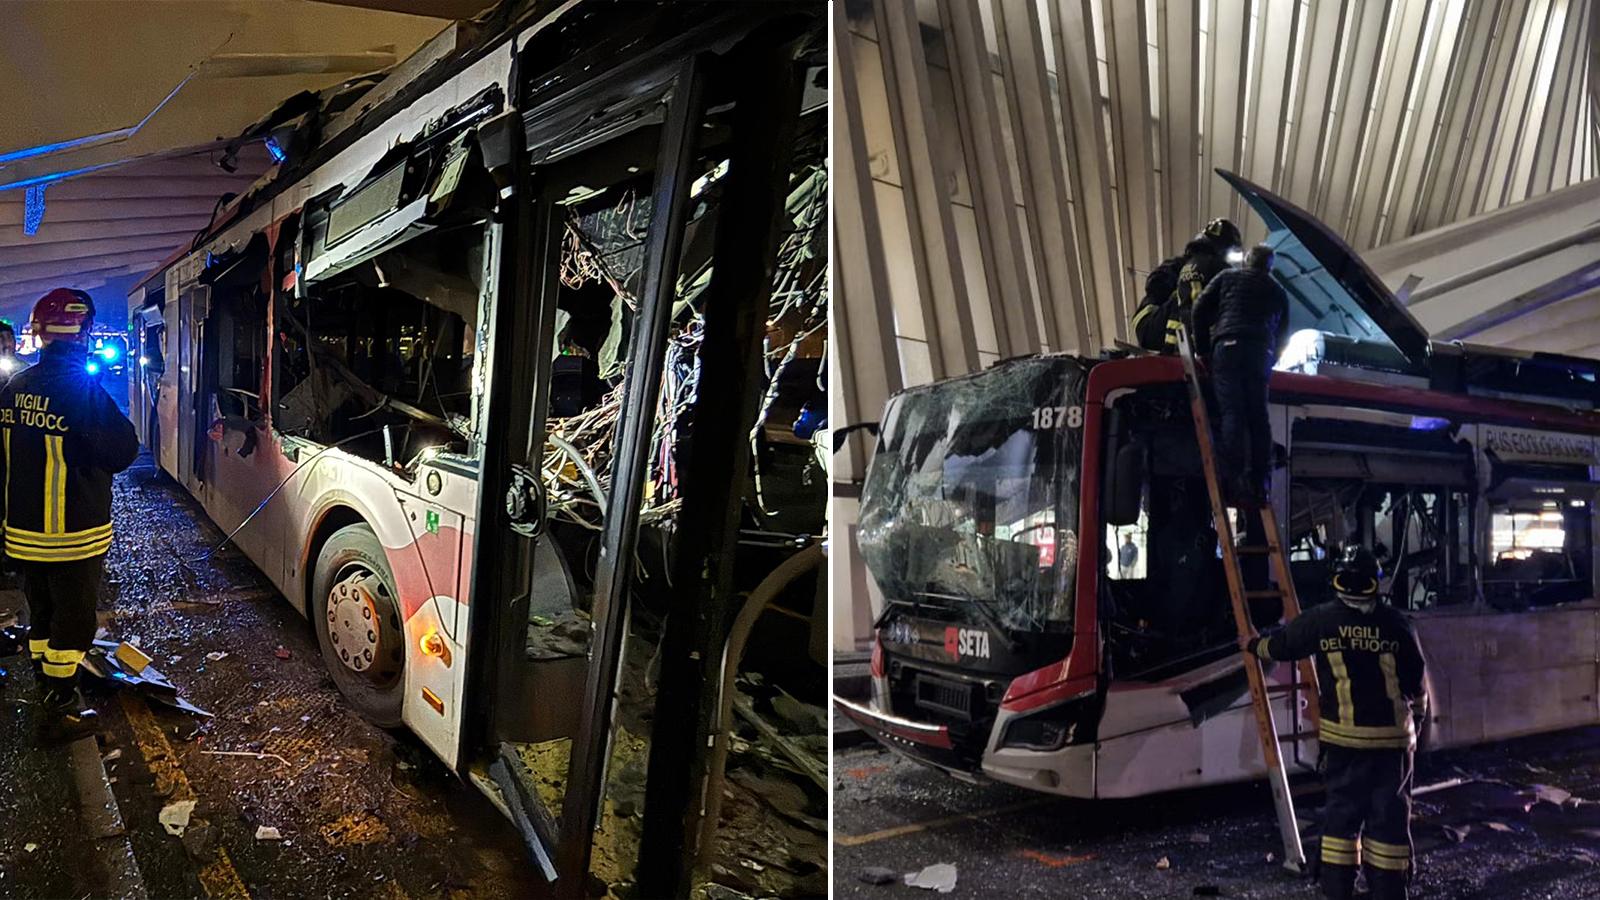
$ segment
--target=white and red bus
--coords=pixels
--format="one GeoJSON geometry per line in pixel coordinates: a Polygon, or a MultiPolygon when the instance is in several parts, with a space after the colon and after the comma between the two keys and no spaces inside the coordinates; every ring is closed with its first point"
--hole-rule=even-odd
{"type": "MultiPolygon", "coordinates": [[[[1178,359],[1171,357],[1109,355],[1099,360],[1051,354],[1003,361],[982,372],[909,390],[889,400],[862,499],[861,551],[883,597],[873,648],[871,702],[840,702],[844,710],[886,746],[962,778],[986,778],[1073,797],[1125,797],[1261,777],[1265,769],[1248,701],[1178,359]]],[[[1302,604],[1327,602],[1328,568],[1338,545],[1356,542],[1375,548],[1385,565],[1388,599],[1412,618],[1427,659],[1432,712],[1421,739],[1425,750],[1600,723],[1600,602],[1596,602],[1596,504],[1600,499],[1600,362],[1434,342],[1344,242],[1300,208],[1224,172],[1263,220],[1278,254],[1276,276],[1290,294],[1293,335],[1270,384],[1272,427],[1288,463],[1275,473],[1272,497],[1302,604]]],[[[1297,734],[1290,764],[1315,765],[1314,725],[1287,689],[1274,697],[1279,730],[1297,734]]],[[[1294,667],[1277,664],[1268,679],[1287,687],[1294,667]]],[[[1271,625],[1282,610],[1257,609],[1257,625],[1271,625]]]]}
{"type": "MultiPolygon", "coordinates": [[[[644,627],[670,613],[664,582],[683,547],[669,527],[688,509],[740,508],[750,482],[763,511],[704,530],[731,543],[711,548],[736,562],[735,584],[747,590],[787,557],[821,537],[825,497],[807,424],[823,406],[816,376],[826,332],[821,222],[825,221],[826,102],[820,5],[687,3],[628,5],[508,1],[482,17],[452,26],[383,78],[291,100],[243,136],[264,141],[281,163],[130,296],[131,415],[157,462],[313,624],[329,673],[350,704],[375,723],[408,728],[449,766],[484,789],[521,828],[548,875],[581,887],[603,794],[605,761],[627,718],[613,716],[624,660],[644,627]],[[719,473],[720,485],[697,495],[680,476],[681,446],[750,448],[752,430],[718,435],[739,423],[730,402],[756,411],[759,437],[748,480],[719,473]],[[551,746],[564,768],[562,815],[546,810],[518,747],[551,746]],[[714,358],[767,377],[697,383],[701,365],[714,358]],[[756,339],[717,331],[716,315],[731,316],[756,339]],[[755,155],[781,133],[783,149],[755,155]]],[[[795,610],[801,659],[822,611],[795,610]]],[[[692,692],[663,721],[700,707],[692,692]]]]}

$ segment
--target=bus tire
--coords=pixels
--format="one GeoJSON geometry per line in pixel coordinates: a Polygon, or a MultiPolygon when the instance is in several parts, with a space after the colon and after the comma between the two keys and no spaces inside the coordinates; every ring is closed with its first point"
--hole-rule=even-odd
{"type": "Polygon", "coordinates": [[[382,728],[401,725],[404,690],[405,639],[403,623],[394,578],[382,547],[371,527],[362,522],[340,528],[324,543],[318,555],[313,575],[311,614],[325,666],[342,694],[363,717],[382,728]]]}

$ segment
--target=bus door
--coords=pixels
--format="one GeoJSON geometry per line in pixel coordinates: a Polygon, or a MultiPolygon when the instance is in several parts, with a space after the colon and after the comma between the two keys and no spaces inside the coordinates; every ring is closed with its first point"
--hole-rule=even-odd
{"type": "MultiPolygon", "coordinates": [[[[204,322],[209,305],[210,291],[209,286],[196,286],[180,293],[177,313],[179,356],[176,384],[176,445],[169,469],[185,488],[198,492],[201,478],[198,455],[206,428],[201,421],[205,411],[200,407],[202,370],[205,363],[203,350],[204,322]]],[[[169,457],[163,451],[163,464],[168,464],[169,457]]]]}
{"type": "MultiPolygon", "coordinates": [[[[535,859],[554,881],[561,835],[593,834],[613,847],[595,873],[605,881],[629,881],[638,839],[638,819],[615,811],[630,802],[642,808],[649,731],[632,708],[619,717],[613,704],[626,647],[631,647],[629,597],[634,561],[639,555],[639,512],[652,450],[651,436],[690,205],[688,172],[701,113],[697,78],[667,71],[628,105],[621,130],[572,128],[586,117],[552,111],[562,130],[544,135],[567,144],[529,167],[518,165],[518,218],[503,229],[503,272],[490,339],[491,373],[469,634],[471,653],[461,760],[488,760],[486,775],[511,808],[535,859]],[[595,720],[584,707],[585,690],[598,690],[608,711],[595,720]],[[604,795],[608,774],[626,782],[629,798],[604,795]],[[564,829],[577,808],[588,822],[564,829]]],[[[575,97],[569,113],[594,108],[595,99],[575,97]]],[[[640,675],[649,658],[634,657],[626,667],[640,675]]],[[[521,117],[508,113],[510,130],[521,132],[521,117]]],[[[526,144],[514,153],[520,163],[533,155],[526,144]]]]}
{"type": "MultiPolygon", "coordinates": [[[[694,631],[692,616],[664,626],[660,618],[702,569],[683,577],[668,539],[673,514],[661,497],[678,490],[674,458],[683,429],[665,426],[691,397],[696,447],[746,447],[750,428],[738,426],[738,399],[709,413],[700,407],[730,387],[759,391],[754,378],[725,377],[716,387],[690,388],[702,359],[756,373],[772,263],[782,179],[763,180],[763,163],[787,166],[789,144],[749,151],[799,113],[799,90],[742,91],[774,70],[793,71],[792,18],[780,29],[758,31],[758,25],[801,8],[687,4],[658,9],[618,28],[599,19],[573,28],[595,28],[598,49],[551,70],[560,50],[586,44],[572,33],[533,40],[518,54],[514,113],[484,124],[478,132],[487,166],[519,197],[515,216],[502,217],[501,276],[489,345],[489,393],[477,521],[461,759],[478,781],[491,780],[560,896],[584,897],[593,878],[611,885],[635,881],[644,831],[663,820],[688,829],[690,801],[655,811],[644,803],[653,742],[672,749],[699,727],[694,694],[657,701],[653,659],[677,631],[694,631]],[[743,318],[726,333],[695,314],[720,286],[726,301],[716,308],[720,329],[733,309],[743,318]],[[609,40],[650,52],[607,53],[609,40]],[[730,154],[752,160],[730,177],[730,154]],[[731,272],[747,281],[737,292],[731,272]]],[[[741,498],[744,481],[736,460],[704,494],[708,509],[741,498]]],[[[661,668],[661,697],[678,672],[668,663],[661,668]]],[[[671,774],[686,786],[691,778],[687,764],[671,774]]],[[[688,510],[697,498],[674,494],[688,510]]]]}

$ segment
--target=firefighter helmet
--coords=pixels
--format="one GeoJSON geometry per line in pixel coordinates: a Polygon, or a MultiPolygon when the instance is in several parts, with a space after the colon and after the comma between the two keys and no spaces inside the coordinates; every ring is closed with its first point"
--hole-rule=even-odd
{"type": "Polygon", "coordinates": [[[1205,227],[1202,235],[1217,246],[1224,249],[1239,246],[1243,238],[1237,226],[1228,219],[1219,217],[1211,220],[1205,227]]]}
{"type": "Polygon", "coordinates": [[[56,288],[40,298],[34,306],[30,319],[30,330],[42,337],[75,340],[82,339],[86,334],[94,317],[95,309],[92,299],[87,293],[76,289],[56,288]]]}
{"type": "Polygon", "coordinates": [[[1379,580],[1383,574],[1380,564],[1370,549],[1363,546],[1353,545],[1345,549],[1339,562],[1335,565],[1332,580],[1333,589],[1341,598],[1361,601],[1375,598],[1379,591],[1379,580]]]}

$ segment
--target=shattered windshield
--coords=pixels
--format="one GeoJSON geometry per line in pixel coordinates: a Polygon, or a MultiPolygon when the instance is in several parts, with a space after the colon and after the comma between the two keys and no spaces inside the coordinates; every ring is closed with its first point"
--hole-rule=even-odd
{"type": "Polygon", "coordinates": [[[889,602],[910,604],[929,616],[1019,631],[1055,630],[1071,622],[1071,577],[1077,554],[1077,488],[1085,365],[1071,358],[1045,357],[1005,363],[983,373],[907,392],[893,399],[887,409],[878,448],[864,487],[859,540],[865,562],[889,602]]]}

